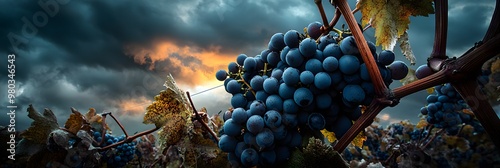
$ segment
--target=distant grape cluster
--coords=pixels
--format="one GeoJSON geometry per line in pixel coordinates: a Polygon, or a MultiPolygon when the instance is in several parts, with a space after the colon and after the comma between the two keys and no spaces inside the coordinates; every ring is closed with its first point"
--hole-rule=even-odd
{"type": "MultiPolygon", "coordinates": [[[[224,81],[225,90],[232,95],[231,102],[233,109],[226,112],[223,116],[225,122],[222,130],[223,134],[220,139],[219,146],[222,150],[229,153],[229,160],[235,163],[247,167],[258,165],[270,165],[287,160],[290,155],[290,149],[301,146],[303,133],[317,131],[325,129],[336,134],[337,139],[342,137],[352,125],[353,121],[358,119],[362,113],[360,105],[369,105],[373,99],[375,92],[366,66],[361,57],[353,36],[342,37],[335,33],[320,36],[321,23],[313,22],[307,28],[307,34],[302,34],[295,30],[290,30],[285,33],[276,33],[271,38],[266,49],[254,57],[250,57],[244,54],[237,56],[236,61],[228,64],[227,70],[218,70],[215,75],[219,81],[224,81]]],[[[367,43],[378,65],[379,70],[386,85],[390,85],[393,80],[401,80],[408,74],[408,68],[404,62],[394,61],[395,56],[392,51],[384,50],[377,55],[375,45],[371,42],[367,43]]]]}
{"type": "Polygon", "coordinates": [[[482,132],[484,130],[477,120],[475,120],[472,112],[466,102],[462,98],[458,92],[448,83],[443,85],[439,85],[434,87],[434,94],[430,94],[426,99],[428,104],[424,107],[421,108],[421,114],[426,115],[427,117],[427,122],[433,125],[438,128],[443,128],[450,134],[457,134],[462,123],[473,125],[476,131],[482,132]]]}
{"type": "MultiPolygon", "coordinates": [[[[107,166],[110,167],[122,167],[126,166],[128,162],[134,159],[134,155],[136,154],[136,142],[129,142],[131,143],[126,143],[119,145],[115,148],[112,150],[107,150],[102,152],[102,160],[107,162],[107,166]]],[[[105,133],[105,138],[102,145],[101,143],[101,146],[105,146],[110,145],[116,143],[125,139],[125,135],[123,135],[116,137],[110,134],[105,133]]],[[[102,138],[102,134],[99,132],[94,132],[94,138],[97,142],[101,142],[102,138]]]]}

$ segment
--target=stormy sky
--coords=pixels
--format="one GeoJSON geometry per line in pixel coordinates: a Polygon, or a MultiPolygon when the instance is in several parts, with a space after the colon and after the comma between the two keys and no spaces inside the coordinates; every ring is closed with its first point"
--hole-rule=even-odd
{"type": "MultiPolygon", "coordinates": [[[[215,72],[219,69],[223,69],[241,53],[254,56],[267,47],[268,40],[275,32],[285,32],[291,29],[301,30],[310,23],[322,20],[313,1],[291,0],[266,1],[262,0],[245,1],[241,0],[202,0],[100,1],[50,0],[46,2],[58,5],[47,8],[34,1],[24,0],[0,1],[0,51],[2,72],[6,72],[7,54],[16,54],[16,96],[17,112],[16,129],[25,130],[32,121],[27,117],[26,108],[31,103],[39,112],[48,107],[55,112],[61,127],[70,114],[70,107],[74,107],[84,113],[91,107],[96,108],[97,112],[111,111],[118,116],[130,133],[154,127],[142,124],[143,114],[155,95],[163,88],[163,81],[170,72],[183,90],[194,93],[223,84],[215,79],[215,72]]],[[[476,42],[480,40],[486,31],[494,6],[494,0],[480,0],[472,2],[465,0],[456,0],[449,3],[449,17],[448,56],[459,56],[476,42]]],[[[424,64],[432,49],[434,34],[434,14],[429,17],[412,17],[409,33],[413,50],[417,58],[417,66],[410,67],[416,69],[418,65],[424,64]]],[[[418,119],[419,110],[425,103],[426,92],[422,91],[404,98],[397,107],[387,108],[379,115],[384,123],[394,122],[404,119],[410,119],[415,123],[418,119]]],[[[221,87],[192,97],[198,108],[205,107],[213,114],[228,108],[230,95],[221,87]]],[[[2,87],[0,102],[3,110],[7,105],[6,87],[2,87]]],[[[333,17],[333,8],[324,0],[328,18],[333,17]]],[[[3,73],[0,79],[1,86],[7,86],[7,75],[3,73]]],[[[374,30],[370,29],[364,35],[372,42],[374,30]]],[[[8,125],[7,116],[1,116],[0,125],[8,125]]],[[[397,59],[407,62],[398,49],[396,49],[397,59]]],[[[111,128],[117,131],[118,127],[112,121],[111,128]]],[[[394,82],[391,87],[398,87],[400,82],[394,82]]],[[[341,19],[337,27],[346,22],[341,19]]],[[[356,1],[350,0],[351,8],[356,1]]]]}

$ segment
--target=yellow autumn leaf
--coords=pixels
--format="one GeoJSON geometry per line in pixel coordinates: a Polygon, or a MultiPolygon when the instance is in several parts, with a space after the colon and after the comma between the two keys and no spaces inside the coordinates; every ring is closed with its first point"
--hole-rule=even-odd
{"type": "Polygon", "coordinates": [[[335,133],[334,132],[330,132],[325,129],[324,129],[322,130],[321,131],[321,132],[326,139],[331,143],[332,143],[336,140],[338,139],[335,137],[335,133]]]}
{"type": "Polygon", "coordinates": [[[83,115],[79,112],[75,110],[72,110],[72,114],[70,114],[70,116],[67,120],[64,126],[68,131],[74,134],[76,134],[82,127],[85,121],[83,115]]]}
{"type": "MultiPolygon", "coordinates": [[[[428,16],[428,14],[434,13],[433,4],[432,5],[433,0],[357,0],[356,8],[360,9],[362,15],[361,22],[363,27],[369,24],[375,29],[376,45],[382,45],[382,49],[387,50],[393,50],[397,40],[409,29],[410,20],[409,16],[428,16]]],[[[403,36],[404,38],[401,42],[406,43],[401,45],[402,49],[404,55],[410,58],[411,64],[415,64],[412,56],[411,49],[408,42],[408,36],[403,36]]]]}
{"type": "Polygon", "coordinates": [[[427,88],[426,90],[428,94],[432,94],[435,90],[432,86],[431,88],[427,88]]]}
{"type": "Polygon", "coordinates": [[[363,131],[361,131],[353,140],[351,143],[355,146],[357,147],[362,148],[364,142],[367,138],[363,131]]]}

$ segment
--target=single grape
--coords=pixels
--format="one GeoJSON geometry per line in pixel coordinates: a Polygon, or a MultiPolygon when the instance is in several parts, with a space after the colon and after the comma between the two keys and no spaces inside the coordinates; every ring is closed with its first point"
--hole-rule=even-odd
{"type": "Polygon", "coordinates": [[[395,58],[395,55],[393,51],[388,50],[385,50],[381,51],[378,57],[378,62],[382,64],[383,65],[389,65],[394,62],[395,58]]]}
{"type": "Polygon", "coordinates": [[[243,67],[246,70],[244,71],[249,71],[249,72],[257,70],[256,69],[257,63],[255,59],[251,57],[247,57],[244,62],[243,67]]]}
{"type": "Polygon", "coordinates": [[[325,126],[325,119],[322,114],[318,113],[311,113],[308,118],[308,123],[309,127],[313,130],[322,130],[325,126]]]}
{"type": "Polygon", "coordinates": [[[245,123],[248,118],[246,111],[244,108],[237,108],[233,110],[231,120],[232,118],[232,121],[236,123],[241,124],[245,123]]]}
{"type": "Polygon", "coordinates": [[[268,98],[266,100],[266,104],[267,110],[273,110],[282,111],[283,109],[283,102],[282,98],[278,95],[276,94],[275,94],[268,96],[268,98]]]}
{"type": "Polygon", "coordinates": [[[280,126],[282,120],[281,115],[278,111],[274,110],[270,110],[266,112],[264,116],[265,124],[267,127],[271,128],[275,128],[280,126]]]}
{"type": "Polygon", "coordinates": [[[313,73],[309,71],[302,71],[299,78],[301,83],[305,85],[308,85],[313,84],[314,80],[315,77],[313,73]]]}
{"type": "Polygon", "coordinates": [[[279,127],[273,128],[271,129],[273,133],[275,140],[280,141],[286,138],[287,133],[287,129],[285,125],[283,124],[282,123],[279,127]]]}
{"type": "Polygon", "coordinates": [[[259,156],[256,150],[252,148],[246,148],[242,153],[241,158],[241,162],[243,166],[248,167],[253,167],[257,165],[259,161],[259,156]]]}
{"type": "Polygon", "coordinates": [[[233,94],[233,95],[241,92],[241,84],[236,80],[230,80],[227,82],[226,89],[228,92],[229,93],[233,94]]]}
{"type": "Polygon", "coordinates": [[[258,146],[262,149],[266,148],[271,147],[272,144],[273,146],[274,140],[274,136],[272,131],[268,128],[264,128],[262,131],[257,134],[256,138],[256,142],[258,146]]]}
{"type": "Polygon", "coordinates": [[[268,64],[273,66],[277,66],[280,61],[280,56],[278,52],[273,52],[275,51],[271,52],[267,55],[267,62],[268,64]]]}
{"type": "Polygon", "coordinates": [[[347,101],[351,103],[361,103],[365,98],[365,93],[363,89],[358,85],[347,85],[343,90],[343,98],[347,101]]]}
{"type": "Polygon", "coordinates": [[[292,128],[296,127],[298,124],[298,122],[297,115],[293,114],[286,113],[282,115],[282,124],[286,125],[287,127],[292,128]]]}
{"type": "Polygon", "coordinates": [[[286,113],[291,114],[295,114],[297,113],[299,109],[298,109],[299,107],[295,102],[292,97],[292,99],[287,99],[283,101],[283,112],[286,113]]]}
{"type": "MultiPolygon", "coordinates": [[[[252,115],[264,115],[267,110],[266,111],[266,106],[263,101],[259,100],[254,100],[250,105],[249,110],[252,115]]],[[[267,100],[267,95],[266,98],[267,100]]]]}
{"type": "Polygon", "coordinates": [[[420,66],[416,69],[415,74],[415,76],[419,79],[425,78],[426,77],[434,73],[432,69],[425,64],[420,66]]]}
{"type": "Polygon", "coordinates": [[[270,78],[265,79],[263,83],[263,87],[264,91],[269,94],[273,94],[278,93],[279,89],[279,82],[276,78],[272,77],[268,77],[270,78]]]}
{"type": "MultiPolygon", "coordinates": [[[[240,124],[236,122],[231,118],[224,122],[223,129],[224,129],[224,133],[230,136],[236,136],[241,134],[241,130],[242,128],[240,124]]],[[[246,115],[245,113],[244,115],[246,115]]]]}
{"type": "Polygon", "coordinates": [[[294,94],[294,100],[296,104],[302,107],[303,107],[307,106],[311,104],[313,100],[313,95],[309,89],[302,87],[296,90],[294,94]]]}
{"type": "Polygon", "coordinates": [[[216,73],[216,79],[220,81],[224,81],[227,77],[228,74],[227,73],[225,70],[218,70],[216,73]]]}
{"type": "Polygon", "coordinates": [[[329,74],[325,72],[320,72],[316,74],[314,80],[314,85],[319,89],[326,89],[331,86],[331,83],[332,81],[329,74]]]}
{"type": "Polygon", "coordinates": [[[257,133],[261,132],[265,125],[264,120],[261,116],[257,115],[252,115],[247,121],[246,126],[248,131],[249,131],[254,134],[259,134],[257,133]]]}
{"type": "Polygon", "coordinates": [[[277,79],[277,80],[281,80],[283,74],[283,70],[279,69],[273,69],[271,75],[271,77],[273,77],[277,79]]]}
{"type": "Polygon", "coordinates": [[[329,44],[324,48],[323,53],[323,58],[328,58],[326,57],[332,56],[336,58],[337,59],[339,59],[343,56],[341,55],[344,55],[341,50],[339,45],[334,43],[330,43],[332,44],[329,44]]]}
{"type": "Polygon", "coordinates": [[[286,58],[286,63],[291,67],[297,68],[300,67],[304,60],[304,57],[300,52],[298,48],[291,48],[287,54],[285,60],[286,58]]]}
{"type": "Polygon", "coordinates": [[[237,58],[236,62],[241,66],[243,66],[244,62],[247,57],[247,55],[243,54],[241,54],[237,56],[237,58]]]}
{"type": "Polygon", "coordinates": [[[332,35],[329,34],[324,36],[319,37],[320,40],[319,41],[318,45],[317,45],[319,50],[322,51],[324,50],[326,46],[332,43],[336,43],[336,42],[332,35]]]}
{"type": "Polygon", "coordinates": [[[277,52],[281,51],[285,46],[284,39],[284,34],[282,33],[275,33],[271,38],[269,43],[268,46],[269,50],[277,52]]]}
{"type": "Polygon", "coordinates": [[[315,21],[317,22],[314,22],[310,23],[307,27],[307,32],[309,36],[313,39],[316,39],[321,36],[321,30],[320,30],[322,26],[322,23],[315,21]]]}
{"type": "Polygon", "coordinates": [[[233,136],[229,136],[224,134],[220,137],[218,145],[221,150],[225,152],[232,152],[234,151],[236,146],[238,142],[233,136]]]}
{"type": "Polygon", "coordinates": [[[238,142],[235,148],[234,154],[235,152],[236,157],[241,158],[241,155],[243,151],[244,150],[248,148],[248,145],[244,143],[246,142],[241,141],[239,142],[238,142]]]}
{"type": "Polygon", "coordinates": [[[316,52],[317,46],[317,45],[315,40],[310,38],[306,38],[300,42],[299,47],[298,47],[300,52],[305,58],[309,58],[313,57],[316,52]]]}
{"type": "Polygon", "coordinates": [[[257,145],[256,142],[256,138],[255,134],[252,133],[247,131],[243,134],[243,139],[245,143],[245,144],[250,145],[257,145]]]}
{"type": "Polygon", "coordinates": [[[267,58],[268,54],[272,51],[268,49],[266,49],[262,51],[260,55],[263,62],[266,63],[267,63],[267,58]]]}
{"type": "Polygon", "coordinates": [[[404,62],[400,61],[394,61],[393,63],[388,66],[388,69],[389,67],[391,73],[392,79],[396,80],[400,80],[406,77],[408,73],[409,70],[407,66],[404,62]]]}
{"type": "Polygon", "coordinates": [[[282,78],[283,78],[283,82],[290,86],[294,86],[294,85],[298,84],[299,80],[299,74],[300,74],[299,70],[295,68],[290,67],[284,70],[282,78]]]}
{"type": "Polygon", "coordinates": [[[231,99],[231,105],[234,107],[232,108],[245,107],[247,105],[247,101],[243,94],[239,93],[235,94],[234,94],[231,99]]]}
{"type": "Polygon", "coordinates": [[[283,99],[288,99],[293,98],[294,93],[296,89],[297,88],[284,84],[286,83],[281,83],[279,87],[279,92],[278,90],[279,96],[283,99]]]}
{"type": "Polygon", "coordinates": [[[343,55],[339,60],[339,68],[342,73],[347,74],[353,74],[357,72],[360,66],[360,63],[357,57],[352,55],[343,55]]]}
{"type": "Polygon", "coordinates": [[[333,72],[337,69],[339,65],[338,61],[335,57],[331,56],[327,57],[323,60],[322,66],[323,68],[326,72],[333,72]]]}
{"type": "Polygon", "coordinates": [[[354,37],[353,36],[349,36],[345,38],[340,42],[340,48],[343,54],[344,53],[346,55],[359,55],[360,53],[355,41],[354,37]]]}
{"type": "Polygon", "coordinates": [[[299,32],[295,30],[290,30],[286,32],[284,36],[284,42],[287,46],[291,48],[295,48],[299,47],[299,41],[300,39],[299,32]]]}

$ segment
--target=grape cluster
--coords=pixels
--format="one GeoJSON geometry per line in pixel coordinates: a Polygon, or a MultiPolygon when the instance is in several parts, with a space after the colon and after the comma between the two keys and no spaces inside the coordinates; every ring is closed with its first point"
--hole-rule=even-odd
{"type": "MultiPolygon", "coordinates": [[[[101,160],[106,161],[108,167],[122,167],[126,166],[128,162],[134,159],[134,156],[136,152],[136,142],[132,142],[128,143],[124,143],[120,145],[117,146],[111,150],[109,150],[102,152],[102,156],[101,160]]],[[[102,145],[101,143],[101,146],[107,146],[116,143],[125,139],[125,135],[123,135],[116,137],[110,134],[105,133],[105,138],[102,145]]],[[[99,132],[94,132],[94,138],[97,142],[101,142],[102,138],[102,134],[99,132]]]]}
{"type": "Polygon", "coordinates": [[[438,128],[445,128],[448,134],[457,134],[460,128],[460,125],[464,123],[467,124],[474,125],[477,131],[483,131],[482,127],[478,124],[469,108],[467,104],[461,97],[459,93],[448,83],[443,85],[439,85],[434,87],[434,94],[430,94],[426,99],[428,104],[424,107],[421,108],[421,114],[427,115],[427,122],[433,125],[438,128]]]}
{"type": "MultiPolygon", "coordinates": [[[[324,129],[335,133],[337,138],[342,137],[352,125],[353,121],[358,119],[362,114],[360,105],[369,105],[375,95],[374,86],[371,81],[366,64],[362,60],[353,36],[343,38],[334,33],[320,37],[319,29],[323,25],[318,22],[313,22],[307,28],[308,35],[302,34],[295,30],[290,30],[285,33],[276,33],[271,38],[266,49],[254,57],[250,57],[244,54],[237,56],[236,61],[228,64],[227,70],[218,70],[214,76],[220,81],[224,81],[225,90],[232,95],[231,102],[233,109],[228,111],[223,115],[224,123],[219,145],[222,150],[229,153],[229,159],[244,166],[269,165],[286,160],[290,154],[290,148],[301,146],[303,134],[308,131],[318,131],[324,129]]],[[[384,50],[377,55],[375,46],[372,42],[367,42],[370,49],[377,62],[379,70],[387,86],[391,84],[393,80],[399,80],[405,77],[409,71],[407,65],[400,61],[394,61],[395,57],[392,51],[384,50]]]]}

